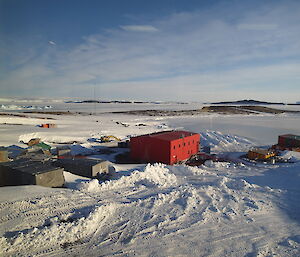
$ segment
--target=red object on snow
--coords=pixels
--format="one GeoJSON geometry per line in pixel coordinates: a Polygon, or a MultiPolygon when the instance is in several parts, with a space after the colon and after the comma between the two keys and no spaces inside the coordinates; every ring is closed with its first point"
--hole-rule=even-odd
{"type": "Polygon", "coordinates": [[[51,123],[47,123],[45,124],[41,124],[41,127],[44,128],[55,128],[58,126],[55,124],[51,123]]]}
{"type": "Polygon", "coordinates": [[[150,162],[159,162],[172,165],[173,164],[189,159],[192,155],[197,154],[199,150],[200,136],[199,134],[185,131],[164,131],[166,132],[161,132],[139,136],[130,138],[130,142],[131,158],[134,160],[150,162]]]}

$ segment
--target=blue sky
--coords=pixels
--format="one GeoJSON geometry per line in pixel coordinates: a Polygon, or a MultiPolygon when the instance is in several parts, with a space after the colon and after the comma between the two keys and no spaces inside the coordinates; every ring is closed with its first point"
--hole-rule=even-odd
{"type": "Polygon", "coordinates": [[[14,96],[73,97],[92,98],[95,90],[98,98],[105,99],[167,100],[184,101],[208,101],[250,99],[291,102],[300,101],[300,1],[195,1],[163,0],[165,1],[119,0],[80,1],[76,0],[0,0],[0,96],[14,96]]]}

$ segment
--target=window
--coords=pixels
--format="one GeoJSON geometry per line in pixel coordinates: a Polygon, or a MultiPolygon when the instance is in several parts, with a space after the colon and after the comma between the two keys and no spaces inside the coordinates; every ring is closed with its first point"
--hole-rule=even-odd
{"type": "Polygon", "coordinates": [[[173,147],[174,151],[176,148],[175,144],[173,147]]]}
{"type": "Polygon", "coordinates": [[[178,146],[180,149],[180,144],[178,146]]]}
{"type": "Polygon", "coordinates": [[[186,143],[184,142],[183,146],[186,146],[186,143]]]}

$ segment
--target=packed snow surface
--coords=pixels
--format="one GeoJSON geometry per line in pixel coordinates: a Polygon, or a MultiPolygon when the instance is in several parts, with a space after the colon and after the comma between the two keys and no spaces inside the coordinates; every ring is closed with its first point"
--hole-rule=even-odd
{"type": "Polygon", "coordinates": [[[300,256],[300,153],[286,151],[282,153],[282,157],[293,162],[273,164],[248,162],[238,157],[243,154],[252,146],[276,143],[277,132],[299,133],[300,122],[299,117],[294,115],[278,116],[269,115],[256,117],[243,116],[163,117],[149,117],[106,114],[92,115],[35,115],[31,114],[27,117],[9,116],[0,116],[0,143],[12,147],[22,146],[32,138],[38,137],[51,145],[68,144],[74,154],[93,154],[94,158],[113,159],[114,154],[109,155],[102,152],[108,148],[98,140],[104,135],[113,135],[122,139],[127,139],[131,136],[176,128],[182,128],[200,133],[202,146],[210,146],[212,152],[221,156],[228,161],[220,162],[208,161],[198,167],[179,165],[170,166],[158,163],[150,164],[113,164],[115,171],[113,178],[106,182],[80,177],[64,171],[66,188],[53,189],[34,186],[4,187],[0,188],[0,256],[243,256],[247,257],[288,256],[300,256]],[[45,129],[35,126],[47,122],[57,124],[57,128],[45,129]]]}
{"type": "MultiPolygon", "coordinates": [[[[61,189],[43,190],[27,197],[21,193],[19,199],[7,200],[2,197],[9,188],[3,188],[0,203],[1,223],[0,254],[6,256],[41,256],[45,255],[58,256],[129,256],[276,256],[296,256],[300,254],[299,197],[299,163],[287,167],[262,165],[258,167],[249,167],[242,164],[222,163],[213,163],[208,166],[190,167],[182,165],[170,166],[160,164],[146,165],[105,183],[100,183],[96,180],[78,181],[77,190],[61,189]],[[275,178],[268,182],[269,173],[274,173],[275,178]],[[280,182],[284,177],[286,182],[280,182]]],[[[31,186],[27,186],[25,190],[31,190],[31,186]]]]}

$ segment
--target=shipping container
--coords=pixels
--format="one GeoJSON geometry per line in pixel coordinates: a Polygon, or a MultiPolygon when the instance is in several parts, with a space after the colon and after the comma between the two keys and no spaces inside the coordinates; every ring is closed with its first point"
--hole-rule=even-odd
{"type": "Polygon", "coordinates": [[[295,135],[291,134],[287,134],[285,135],[280,135],[278,138],[278,145],[282,147],[292,148],[293,147],[300,147],[300,136],[295,135]]]}

